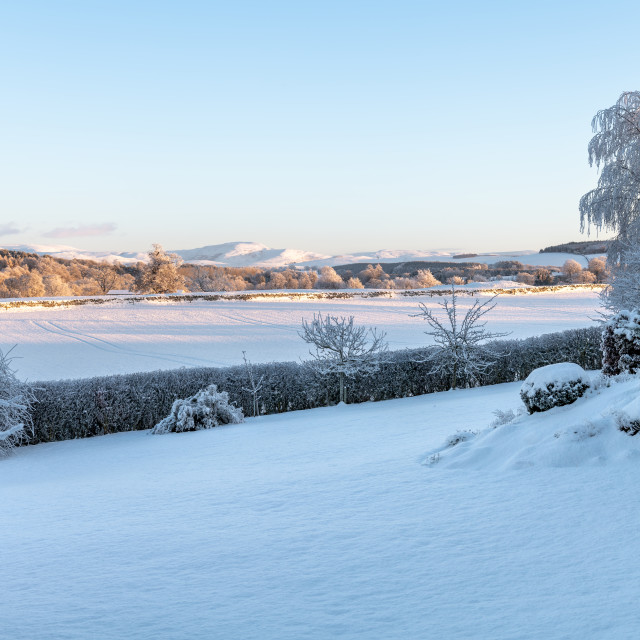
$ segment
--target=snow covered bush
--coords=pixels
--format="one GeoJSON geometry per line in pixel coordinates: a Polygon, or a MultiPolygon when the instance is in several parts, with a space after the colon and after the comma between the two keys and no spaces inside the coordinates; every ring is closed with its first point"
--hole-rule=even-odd
{"type": "Polygon", "coordinates": [[[623,310],[610,318],[604,327],[602,337],[603,358],[602,365],[602,372],[607,375],[617,375],[621,373],[635,373],[640,367],[640,312],[623,310]]]}
{"type": "Polygon", "coordinates": [[[515,411],[512,409],[502,410],[498,409],[493,411],[493,415],[495,416],[494,420],[490,423],[490,427],[494,429],[504,425],[513,423],[520,415],[520,413],[515,411]]]}
{"type": "Polygon", "coordinates": [[[33,396],[29,387],[18,380],[10,365],[12,359],[0,350],[0,456],[6,455],[32,432],[32,426],[30,409],[33,401],[33,396]]]}
{"type": "Polygon", "coordinates": [[[549,410],[554,407],[563,406],[574,402],[585,393],[589,386],[588,378],[583,368],[573,363],[559,363],[542,367],[531,372],[521,387],[520,396],[530,414],[549,410]]]}
{"type": "Polygon", "coordinates": [[[446,439],[445,443],[445,447],[449,448],[470,440],[476,436],[477,432],[469,430],[460,430],[455,433],[451,435],[446,439]]]}
{"type": "Polygon", "coordinates": [[[244,418],[242,410],[229,403],[229,396],[227,392],[218,392],[216,384],[212,384],[186,399],[179,399],[173,402],[170,414],[151,430],[151,434],[162,434],[172,432],[194,431],[212,428],[221,424],[242,423],[244,418]]]}
{"type": "Polygon", "coordinates": [[[619,410],[613,412],[618,429],[632,436],[636,435],[640,430],[640,399],[636,398],[619,410]]]}

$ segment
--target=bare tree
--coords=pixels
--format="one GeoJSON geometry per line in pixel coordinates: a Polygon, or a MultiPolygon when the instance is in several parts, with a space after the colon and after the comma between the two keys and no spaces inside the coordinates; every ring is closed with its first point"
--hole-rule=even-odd
{"type": "Polygon", "coordinates": [[[444,319],[438,318],[433,310],[429,308],[423,303],[419,303],[420,311],[412,317],[421,317],[428,323],[430,330],[424,332],[433,338],[438,349],[426,359],[432,366],[430,373],[447,375],[452,389],[456,388],[461,377],[468,384],[475,384],[479,376],[495,362],[497,356],[491,346],[485,343],[489,340],[509,335],[506,333],[489,332],[485,328],[487,322],[482,318],[495,307],[496,294],[484,302],[476,300],[460,320],[459,316],[458,297],[455,288],[452,284],[450,299],[445,298],[438,301],[438,305],[444,312],[444,319]]]}
{"type": "Polygon", "coordinates": [[[9,454],[13,448],[32,432],[32,424],[30,410],[34,397],[29,387],[18,380],[11,366],[12,359],[9,355],[10,351],[6,354],[0,351],[0,456],[9,454]]]}
{"type": "Polygon", "coordinates": [[[263,375],[258,378],[254,370],[253,364],[248,359],[244,350],[243,353],[243,357],[245,373],[249,384],[247,388],[243,387],[243,390],[251,395],[252,399],[252,408],[254,417],[259,415],[259,398],[260,400],[259,392],[261,392],[264,375],[263,375]]]}
{"type": "Polygon", "coordinates": [[[121,278],[113,266],[106,264],[101,264],[95,268],[94,277],[102,293],[106,293],[115,288],[121,278]]]}
{"type": "Polygon", "coordinates": [[[386,334],[375,329],[355,325],[353,316],[339,317],[317,313],[310,323],[302,319],[302,331],[298,333],[302,339],[315,347],[315,351],[310,351],[310,355],[314,358],[314,367],[323,375],[335,373],[339,374],[340,394],[340,402],[346,403],[346,391],[345,378],[360,372],[372,373],[379,368],[381,355],[388,349],[385,339],[386,334]]]}

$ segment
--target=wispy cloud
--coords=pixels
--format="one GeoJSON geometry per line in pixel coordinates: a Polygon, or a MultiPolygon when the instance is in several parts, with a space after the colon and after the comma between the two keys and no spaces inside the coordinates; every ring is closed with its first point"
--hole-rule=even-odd
{"type": "Polygon", "coordinates": [[[12,222],[0,225],[0,236],[11,235],[21,233],[23,230],[19,228],[12,222]]]}
{"type": "Polygon", "coordinates": [[[105,224],[93,225],[82,225],[74,227],[56,228],[43,234],[45,237],[54,238],[67,238],[76,237],[97,236],[108,235],[116,230],[117,225],[113,223],[103,223],[105,224]]]}

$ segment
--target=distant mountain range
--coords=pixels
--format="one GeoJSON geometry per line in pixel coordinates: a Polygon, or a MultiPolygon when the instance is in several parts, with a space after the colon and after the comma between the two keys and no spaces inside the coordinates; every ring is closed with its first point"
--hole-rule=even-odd
{"type": "MultiPolygon", "coordinates": [[[[288,266],[330,266],[360,263],[379,263],[425,261],[455,261],[492,263],[505,260],[516,260],[527,264],[560,266],[567,258],[576,257],[566,253],[540,253],[536,251],[525,251],[486,253],[482,254],[464,253],[459,250],[388,250],[367,251],[333,256],[296,249],[273,249],[259,243],[251,242],[231,242],[192,249],[168,250],[179,255],[187,262],[209,265],[232,267],[243,267],[252,266],[270,268],[278,268],[288,266]]],[[[147,260],[147,252],[93,252],[62,245],[29,245],[5,245],[1,248],[41,254],[45,254],[64,259],[86,259],[113,263],[117,262],[128,264],[147,260]]]]}

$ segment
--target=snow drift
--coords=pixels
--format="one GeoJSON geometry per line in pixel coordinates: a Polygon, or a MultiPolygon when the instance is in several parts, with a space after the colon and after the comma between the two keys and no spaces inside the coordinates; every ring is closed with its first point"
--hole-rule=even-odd
{"type": "Polygon", "coordinates": [[[591,389],[573,404],[553,408],[542,413],[526,414],[523,407],[517,412],[499,412],[502,418],[476,433],[472,424],[469,430],[449,437],[442,446],[430,452],[425,458],[425,464],[439,468],[470,468],[492,470],[521,469],[531,467],[573,467],[636,464],[640,461],[640,438],[629,437],[637,430],[623,428],[633,423],[640,426],[640,404],[635,400],[640,394],[640,377],[625,375],[610,379],[599,374],[594,377],[591,389]]]}

